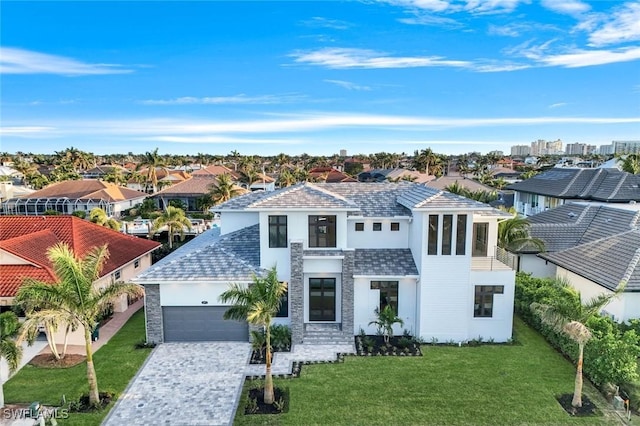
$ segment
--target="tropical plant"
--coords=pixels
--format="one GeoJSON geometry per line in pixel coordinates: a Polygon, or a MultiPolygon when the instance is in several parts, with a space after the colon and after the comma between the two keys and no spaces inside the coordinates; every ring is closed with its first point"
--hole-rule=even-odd
{"type": "Polygon", "coordinates": [[[171,250],[173,241],[175,235],[180,235],[181,240],[184,240],[184,232],[185,228],[192,230],[191,222],[185,215],[184,210],[169,205],[166,210],[157,218],[153,222],[152,228],[150,232],[152,235],[159,231],[162,227],[166,226],[168,229],[168,241],[169,247],[171,250]]]}
{"type": "Polygon", "coordinates": [[[378,332],[382,333],[385,342],[388,343],[390,338],[393,337],[393,325],[397,323],[401,326],[405,326],[403,320],[399,317],[398,317],[393,309],[390,305],[386,305],[381,311],[378,307],[374,311],[377,318],[376,320],[369,322],[369,325],[376,325],[378,332]]]}
{"type": "Polygon", "coordinates": [[[211,197],[215,204],[219,204],[227,201],[237,196],[242,194],[244,190],[233,183],[229,174],[222,174],[217,176],[217,182],[212,185],[209,193],[211,197]]]}
{"type": "Polygon", "coordinates": [[[152,192],[153,193],[157,192],[158,188],[158,182],[157,169],[165,169],[166,164],[164,158],[158,154],[158,147],[154,151],[150,152],[146,152],[142,161],[137,165],[136,170],[138,171],[145,167],[146,167],[146,171],[144,175],[146,180],[146,184],[151,186],[152,192]]]}
{"type": "Polygon", "coordinates": [[[271,370],[272,353],[271,348],[271,324],[279,309],[284,295],[287,291],[287,283],[278,281],[276,268],[274,267],[267,272],[266,276],[262,277],[254,276],[252,284],[248,285],[234,283],[229,285],[229,289],[222,293],[219,298],[221,302],[233,305],[224,314],[224,319],[245,320],[251,324],[264,327],[266,338],[266,364],[264,398],[265,404],[272,404],[274,400],[273,380],[271,370]]]}
{"type": "Polygon", "coordinates": [[[285,169],[280,172],[277,182],[281,188],[290,186],[296,183],[296,179],[294,175],[287,169],[285,169]]]}
{"type": "Polygon", "coordinates": [[[619,160],[623,161],[620,166],[622,171],[636,175],[640,174],[640,154],[629,154],[619,160]]]}
{"type": "MultiPolygon", "coordinates": [[[[597,314],[623,291],[626,283],[622,282],[615,292],[607,294],[603,293],[593,298],[586,303],[581,303],[578,297],[578,303],[566,303],[566,298],[556,299],[547,304],[543,304],[535,302],[531,304],[531,308],[540,318],[543,322],[566,335],[578,345],[578,354],[572,406],[577,407],[582,407],[583,367],[583,357],[585,344],[593,337],[592,332],[586,324],[591,317],[597,314]]],[[[566,281],[559,281],[558,284],[564,292],[576,292],[566,281]]]]}
{"type": "Polygon", "coordinates": [[[498,246],[506,250],[513,251],[518,251],[527,246],[531,246],[540,251],[544,251],[544,242],[540,239],[531,237],[529,233],[530,224],[527,219],[515,213],[513,217],[503,221],[498,224],[498,246]]]}
{"type": "Polygon", "coordinates": [[[121,229],[120,223],[115,219],[109,217],[105,211],[101,208],[96,207],[91,210],[89,214],[89,220],[93,223],[117,231],[121,229]]]}
{"type": "Polygon", "coordinates": [[[82,327],[84,331],[87,371],[87,377],[89,388],[89,404],[96,407],[99,403],[98,383],[94,365],[91,335],[99,316],[115,299],[124,295],[139,296],[144,292],[140,286],[132,284],[110,283],[99,288],[93,285],[99,277],[109,254],[107,246],[96,247],[89,251],[84,257],[80,258],[63,242],[48,248],[47,255],[52,264],[57,281],[53,283],[43,282],[29,279],[20,287],[16,296],[16,303],[19,307],[32,309],[42,316],[60,314],[82,327]]]}
{"type": "MultiPolygon", "coordinates": [[[[0,359],[4,359],[6,361],[9,368],[9,373],[13,373],[18,368],[22,355],[22,347],[17,343],[15,339],[20,329],[20,323],[15,313],[9,311],[0,314],[0,359]]],[[[4,396],[2,383],[0,380],[0,408],[4,407],[4,396]]]]}

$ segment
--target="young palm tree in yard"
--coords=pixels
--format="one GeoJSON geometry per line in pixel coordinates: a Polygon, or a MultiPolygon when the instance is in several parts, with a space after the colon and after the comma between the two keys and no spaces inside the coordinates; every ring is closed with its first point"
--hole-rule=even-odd
{"type": "MultiPolygon", "coordinates": [[[[565,334],[578,345],[578,355],[572,407],[582,407],[583,367],[583,356],[585,344],[592,338],[592,333],[586,324],[589,318],[597,314],[623,291],[626,283],[622,282],[614,293],[606,294],[601,294],[584,304],[580,302],[576,304],[568,303],[564,298],[558,299],[550,304],[531,303],[531,309],[538,314],[543,322],[553,327],[560,332],[565,334]]],[[[558,285],[566,292],[575,292],[566,281],[558,281],[558,285]]]]}
{"type": "MultiPolygon", "coordinates": [[[[12,312],[7,312],[0,314],[0,359],[4,359],[8,365],[10,373],[14,372],[17,368],[20,362],[22,354],[22,350],[21,346],[17,344],[15,338],[20,328],[20,324],[16,315],[12,312]]],[[[0,381],[0,408],[4,407],[4,396],[2,384],[0,381]]]]}
{"type": "Polygon", "coordinates": [[[273,381],[271,371],[271,363],[272,357],[270,341],[271,340],[270,329],[273,319],[280,308],[282,298],[287,290],[287,282],[279,282],[275,267],[268,271],[266,277],[262,278],[254,276],[253,283],[248,286],[235,283],[230,285],[229,289],[220,295],[220,302],[233,304],[224,314],[224,319],[246,320],[251,324],[264,327],[266,340],[266,367],[264,397],[264,402],[271,405],[274,401],[273,381]]]}
{"type": "Polygon", "coordinates": [[[47,253],[58,281],[54,283],[49,283],[32,280],[28,281],[19,289],[16,297],[17,305],[23,308],[32,308],[43,315],[48,314],[52,315],[56,313],[83,328],[84,332],[87,368],[87,378],[89,386],[89,403],[94,406],[99,405],[98,383],[93,361],[93,355],[91,335],[100,314],[117,298],[124,295],[140,295],[144,292],[141,287],[133,284],[120,284],[112,283],[100,288],[94,287],[94,282],[98,279],[109,254],[106,246],[96,247],[80,259],[66,244],[61,243],[55,245],[48,249],[47,253]]]}
{"type": "Polygon", "coordinates": [[[168,230],[168,237],[169,247],[171,250],[173,240],[175,235],[180,235],[181,239],[184,239],[184,228],[191,230],[191,222],[185,215],[184,211],[178,207],[168,206],[164,213],[154,220],[151,231],[151,235],[155,234],[162,227],[167,226],[168,230]]]}
{"type": "Polygon", "coordinates": [[[369,325],[375,325],[382,334],[384,339],[385,343],[388,343],[390,338],[393,337],[393,325],[397,323],[403,326],[404,324],[403,320],[399,317],[398,317],[393,309],[389,304],[381,310],[378,308],[375,309],[375,313],[377,318],[376,320],[370,322],[369,325]]]}

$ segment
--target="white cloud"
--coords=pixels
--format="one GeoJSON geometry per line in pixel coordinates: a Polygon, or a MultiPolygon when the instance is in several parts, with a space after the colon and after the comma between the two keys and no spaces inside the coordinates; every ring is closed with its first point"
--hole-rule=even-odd
{"type": "Polygon", "coordinates": [[[55,131],[56,129],[55,127],[41,126],[6,126],[4,127],[0,127],[0,135],[13,136],[27,136],[32,134],[45,133],[55,131]]]}
{"type": "Polygon", "coordinates": [[[242,138],[212,135],[184,136],[164,135],[162,136],[154,136],[135,138],[138,140],[173,143],[192,144],[199,144],[203,143],[212,144],[225,144],[229,143],[238,144],[281,144],[283,145],[298,144],[302,142],[300,140],[286,139],[274,139],[252,138],[242,138]]]}
{"type": "Polygon", "coordinates": [[[591,6],[579,0],[542,0],[541,5],[548,9],[557,13],[570,15],[572,16],[579,15],[583,13],[588,12],[591,8],[591,6]]]}
{"type": "Polygon", "coordinates": [[[451,13],[465,11],[476,14],[509,13],[516,9],[519,4],[524,3],[529,3],[531,0],[382,0],[382,2],[407,9],[439,13],[451,13]]]}
{"type": "Polygon", "coordinates": [[[640,47],[632,47],[613,50],[576,50],[566,53],[537,57],[538,61],[548,66],[559,66],[567,68],[574,68],[601,65],[623,62],[635,61],[640,59],[640,47]]]}
{"type": "Polygon", "coordinates": [[[290,103],[300,101],[306,96],[297,94],[273,95],[249,96],[243,94],[232,96],[204,97],[182,97],[171,99],[144,100],[139,102],[146,105],[179,105],[210,104],[257,104],[264,105],[290,103]]]}
{"type": "Polygon", "coordinates": [[[324,82],[336,85],[348,90],[353,91],[370,91],[371,87],[363,85],[359,85],[355,83],[347,81],[339,80],[337,80],[325,79],[324,82]]]}
{"type": "Polygon", "coordinates": [[[134,72],[133,70],[122,68],[122,65],[112,64],[96,64],[84,63],[72,58],[36,52],[18,48],[0,47],[0,74],[53,74],[69,76],[113,74],[121,74],[134,72]]]}
{"type": "Polygon", "coordinates": [[[414,13],[413,17],[406,18],[402,18],[398,19],[399,22],[404,23],[410,25],[423,25],[427,26],[431,25],[436,26],[443,26],[453,28],[459,28],[464,26],[463,24],[451,18],[441,16],[437,16],[430,14],[421,13],[417,12],[419,13],[414,13]]]}
{"type": "Polygon", "coordinates": [[[606,21],[601,28],[595,30],[589,36],[590,45],[595,46],[601,46],[610,44],[628,42],[640,40],[640,2],[638,3],[627,3],[620,8],[616,10],[610,15],[606,16],[606,21]]]}
{"type": "Polygon", "coordinates": [[[515,10],[520,3],[528,3],[528,0],[466,0],[467,5],[463,8],[471,13],[480,14],[509,13],[515,10]]]}
{"type": "Polygon", "coordinates": [[[446,0],[382,0],[381,2],[387,3],[396,6],[407,8],[424,10],[436,12],[442,12],[446,11],[450,9],[458,9],[450,1],[446,0]]]}
{"type": "Polygon", "coordinates": [[[564,102],[560,102],[558,103],[550,104],[548,108],[553,109],[563,107],[567,105],[568,104],[564,102]]]}
{"type": "Polygon", "coordinates": [[[313,17],[310,19],[300,22],[304,25],[314,28],[326,28],[340,30],[344,30],[352,27],[352,24],[348,22],[340,20],[330,19],[322,17],[313,17]]]}
{"type": "Polygon", "coordinates": [[[447,60],[439,56],[391,56],[385,53],[367,49],[345,48],[325,48],[314,51],[298,52],[289,55],[295,58],[295,62],[300,63],[304,63],[334,69],[350,69],[403,68],[430,67],[452,67],[465,68],[470,66],[470,63],[466,61],[447,60]]]}
{"type": "Polygon", "coordinates": [[[523,26],[517,23],[513,23],[506,25],[500,26],[492,24],[489,25],[488,30],[488,35],[494,35],[512,37],[517,37],[521,35],[523,28],[523,26]]]}

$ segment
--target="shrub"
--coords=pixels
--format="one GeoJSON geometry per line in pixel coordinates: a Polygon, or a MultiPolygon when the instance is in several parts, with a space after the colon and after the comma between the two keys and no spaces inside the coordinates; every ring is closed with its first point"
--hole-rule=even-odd
{"type": "Polygon", "coordinates": [[[49,215],[54,216],[61,215],[61,213],[55,210],[51,209],[47,209],[41,214],[45,215],[49,215]]]}
{"type": "Polygon", "coordinates": [[[86,212],[81,210],[77,210],[73,212],[72,211],[72,216],[74,216],[78,217],[82,219],[85,219],[86,217],[86,212]]]}

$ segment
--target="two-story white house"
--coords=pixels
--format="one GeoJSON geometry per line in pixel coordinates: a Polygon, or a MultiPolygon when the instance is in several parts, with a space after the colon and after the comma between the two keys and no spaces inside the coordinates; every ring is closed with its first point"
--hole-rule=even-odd
{"type": "Polygon", "coordinates": [[[496,247],[498,222],[512,216],[481,203],[419,184],[405,183],[375,183],[301,184],[271,192],[256,192],[235,198],[219,206],[222,227],[201,235],[134,279],[146,288],[147,339],[153,341],[248,340],[247,323],[222,320],[227,307],[218,300],[231,282],[250,284],[253,277],[275,266],[281,280],[288,282],[288,294],[284,301],[277,321],[291,326],[293,343],[301,343],[324,329],[331,330],[346,342],[361,330],[373,335],[376,329],[368,323],[375,319],[375,310],[390,306],[404,322],[404,327],[396,326],[395,333],[406,330],[427,340],[460,342],[480,337],[501,342],[511,338],[515,273],[504,252],[496,247]]]}

